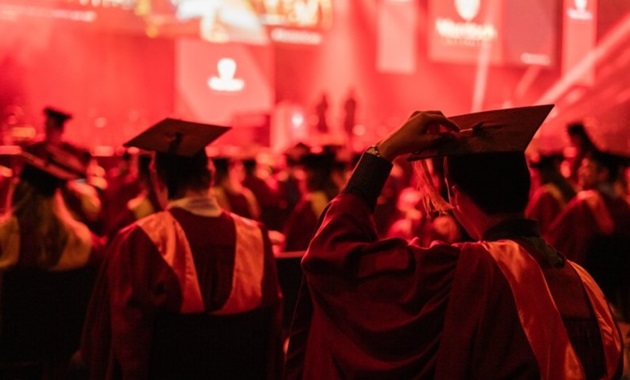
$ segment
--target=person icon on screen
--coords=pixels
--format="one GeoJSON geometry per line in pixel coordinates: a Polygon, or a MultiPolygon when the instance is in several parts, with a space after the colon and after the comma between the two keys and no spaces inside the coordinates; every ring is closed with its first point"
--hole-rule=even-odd
{"type": "Polygon", "coordinates": [[[236,61],[230,58],[221,58],[217,64],[217,68],[218,76],[213,76],[209,79],[208,84],[210,88],[217,91],[234,92],[240,91],[244,88],[245,84],[244,80],[242,79],[235,78],[235,74],[237,66],[236,61]]]}

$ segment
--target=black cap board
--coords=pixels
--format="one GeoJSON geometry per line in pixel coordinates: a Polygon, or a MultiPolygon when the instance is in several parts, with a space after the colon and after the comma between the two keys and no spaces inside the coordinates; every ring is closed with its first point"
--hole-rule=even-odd
{"type": "Polygon", "coordinates": [[[433,157],[462,155],[486,153],[513,152],[525,151],[536,132],[554,106],[553,104],[494,110],[448,117],[452,121],[459,126],[460,131],[455,134],[456,138],[445,142],[436,148],[415,153],[408,156],[411,161],[433,157]]]}
{"type": "Polygon", "coordinates": [[[169,118],[165,118],[156,124],[150,127],[124,144],[125,147],[136,147],[141,149],[163,153],[167,153],[180,156],[190,157],[202,150],[206,146],[218,138],[230,129],[230,127],[214,125],[169,118]]]}
{"type": "Polygon", "coordinates": [[[64,123],[68,120],[72,118],[71,114],[65,111],[55,108],[49,106],[49,107],[44,108],[44,112],[47,117],[53,119],[59,123],[59,124],[63,124],[64,123]]]}

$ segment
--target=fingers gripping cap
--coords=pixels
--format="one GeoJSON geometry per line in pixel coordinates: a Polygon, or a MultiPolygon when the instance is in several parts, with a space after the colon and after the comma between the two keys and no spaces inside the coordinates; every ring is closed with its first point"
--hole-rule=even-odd
{"type": "Polygon", "coordinates": [[[166,118],[141,133],[124,144],[125,147],[136,147],[141,149],[163,153],[167,153],[180,156],[191,157],[203,149],[230,129],[230,127],[206,124],[175,119],[170,118],[166,118]]]}
{"type": "Polygon", "coordinates": [[[445,142],[441,145],[433,149],[421,151],[409,156],[410,161],[434,157],[488,153],[511,152],[525,151],[536,132],[554,106],[555,105],[545,105],[493,110],[450,117],[448,118],[460,127],[460,131],[455,134],[456,138],[445,142]]]}

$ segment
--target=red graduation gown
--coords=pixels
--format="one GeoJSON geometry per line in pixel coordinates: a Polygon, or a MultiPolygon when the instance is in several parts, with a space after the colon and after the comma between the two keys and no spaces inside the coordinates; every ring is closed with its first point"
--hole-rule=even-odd
{"type": "Polygon", "coordinates": [[[545,184],[536,189],[530,200],[526,212],[527,217],[529,218],[538,220],[541,231],[545,233],[558,215],[559,215],[567,204],[563,198],[560,192],[554,184],[545,184]]]}
{"type": "MultiPolygon", "coordinates": [[[[517,304],[512,286],[483,243],[468,243],[449,246],[439,244],[426,248],[398,239],[376,241],[376,231],[368,222],[371,214],[363,201],[353,195],[345,194],[333,201],[303,260],[303,265],[313,302],[313,311],[305,354],[303,373],[305,379],[377,378],[388,379],[437,378],[488,379],[545,378],[542,368],[551,367],[551,373],[570,375],[581,368],[576,361],[558,361],[540,362],[537,352],[544,351],[543,357],[564,357],[550,348],[553,342],[562,342],[559,352],[571,352],[566,330],[562,329],[561,316],[553,306],[548,309],[517,304]],[[542,340],[532,342],[527,327],[519,317],[525,310],[539,323],[531,331],[547,330],[542,340]],[[555,319],[558,329],[549,321],[555,319]]],[[[608,353],[607,378],[611,378],[618,368],[620,349],[619,337],[601,292],[592,282],[598,303],[604,305],[602,328],[609,332],[604,338],[608,353]]],[[[576,293],[553,292],[558,304],[571,302],[576,293]]],[[[572,282],[580,281],[571,266],[566,266],[562,276],[572,282]]],[[[547,297],[550,304],[555,303],[547,290],[539,298],[547,297]]],[[[528,254],[539,274],[538,279],[542,279],[542,272],[528,254]]],[[[584,288],[578,287],[577,294],[583,294],[584,288]]],[[[540,281],[543,290],[548,286],[540,281]]]]}
{"type": "MultiPolygon", "coordinates": [[[[180,351],[170,352],[167,343],[158,363],[155,359],[156,324],[160,316],[167,315],[166,320],[177,321],[180,316],[190,316],[185,323],[189,326],[209,316],[224,319],[214,322],[217,326],[216,334],[239,336],[239,326],[235,319],[251,324],[257,310],[272,310],[264,341],[257,354],[265,359],[265,369],[259,372],[259,378],[277,378],[280,355],[281,301],[274,259],[266,230],[258,223],[221,211],[213,201],[208,208],[206,198],[182,200],[165,211],[157,213],[140,220],[120,232],[111,244],[104,267],[97,282],[84,329],[81,353],[90,370],[90,379],[139,379],[160,377],[153,368],[161,368],[168,364],[163,362],[185,363],[186,357],[204,356],[195,345],[217,351],[217,355],[224,349],[212,347],[212,342],[184,343],[180,351]]],[[[201,367],[209,371],[221,371],[220,366],[247,369],[246,357],[233,357],[213,367],[201,367]]],[[[194,368],[180,368],[179,377],[197,376],[208,377],[213,373],[200,373],[194,368]]],[[[203,366],[205,361],[200,359],[190,364],[203,366]]]]}
{"type": "Polygon", "coordinates": [[[545,236],[552,245],[572,260],[582,265],[585,263],[588,250],[594,237],[598,235],[610,235],[615,234],[630,237],[630,204],[624,197],[610,198],[595,190],[586,190],[578,193],[553,223],[545,236]]]}
{"type": "Polygon", "coordinates": [[[378,240],[371,214],[379,186],[372,178],[387,177],[378,158],[364,155],[343,193],[331,202],[302,262],[311,303],[299,303],[294,318],[285,371],[285,379],[481,379],[584,378],[584,372],[602,374],[606,378],[615,378],[621,369],[621,346],[618,332],[603,296],[592,280],[580,268],[562,260],[564,266],[554,266],[548,257],[560,258],[531,227],[528,235],[519,233],[530,222],[517,220],[511,230],[497,231],[485,242],[420,247],[417,240],[390,239],[378,240]],[[510,236],[520,239],[518,245],[510,236]]]}
{"type": "Polygon", "coordinates": [[[626,198],[620,196],[612,197],[603,192],[594,190],[580,191],[577,196],[570,202],[565,210],[555,221],[548,232],[547,238],[555,247],[572,260],[583,266],[596,280],[610,301],[618,310],[622,319],[626,321],[630,320],[630,283],[628,279],[628,272],[630,268],[630,204],[626,198]]]}

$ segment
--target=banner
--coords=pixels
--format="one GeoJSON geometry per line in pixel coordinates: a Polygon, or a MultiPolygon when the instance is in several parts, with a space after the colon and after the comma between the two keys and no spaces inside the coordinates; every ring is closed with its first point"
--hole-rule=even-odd
{"type": "MultiPolygon", "coordinates": [[[[585,59],[589,53],[594,49],[596,42],[596,16],[597,4],[596,0],[565,0],[563,11],[563,28],[562,69],[562,74],[566,75],[585,59]]],[[[590,65],[584,67],[584,71],[575,79],[574,84],[579,85],[592,85],[594,81],[594,65],[590,65]]]]}
{"type": "Polygon", "coordinates": [[[553,66],[555,61],[557,27],[556,4],[547,0],[512,1],[492,0],[430,0],[428,12],[429,58],[436,61],[459,63],[468,63],[487,62],[493,65],[512,65],[521,66],[528,65],[553,66]]]}

